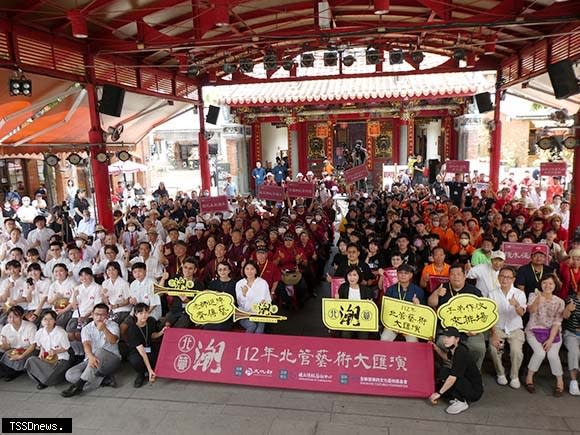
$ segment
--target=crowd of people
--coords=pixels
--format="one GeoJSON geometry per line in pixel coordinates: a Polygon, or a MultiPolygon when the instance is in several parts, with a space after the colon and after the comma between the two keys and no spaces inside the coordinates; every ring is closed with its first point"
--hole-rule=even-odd
{"type": "MultiPolygon", "coordinates": [[[[562,189],[539,190],[541,205],[528,196],[534,182],[508,180],[498,189],[480,189],[481,178],[456,174],[451,181],[444,182],[444,174],[429,186],[424,178],[401,174],[388,189],[356,190],[346,194],[346,203],[342,208],[334,198],[338,183],[330,163],[321,180],[309,173],[299,180],[315,183],[315,198],[288,198],[282,203],[262,202],[251,196],[234,196],[228,212],[208,214],[200,211],[198,194],[179,191],[171,197],[163,185],[158,188],[153,200],[119,207],[114,213],[114,229],[108,232],[102,225],[85,223],[93,218],[77,191],[72,241],[68,239],[55,214],[36,214],[25,237],[23,221],[5,216],[0,243],[1,270],[0,301],[6,308],[2,316],[0,374],[8,381],[26,372],[42,388],[68,380],[70,386],[61,393],[68,398],[104,384],[115,385],[114,374],[125,357],[136,371],[135,388],[154,380],[160,338],[168,327],[244,330],[249,333],[267,333],[264,323],[244,320],[235,325],[231,319],[217,325],[194,325],[184,310],[189,298],[157,294],[154,286],[165,287],[170,278],[179,276],[193,282],[193,288],[231,293],[240,309],[251,312],[257,302],[271,302],[289,310],[289,317],[336,278],[345,279],[336,296],[345,299],[373,299],[379,304],[384,295],[437,309],[455,295],[465,293],[491,298],[498,304],[499,320],[490,332],[464,335],[452,329],[439,329],[435,347],[440,360],[437,389],[431,400],[444,396],[452,400],[447,412],[460,413],[483,394],[480,372],[487,352],[493,362],[498,384],[518,389],[522,379],[526,390],[535,394],[534,376],[546,358],[555,378],[554,395],[561,396],[565,390],[563,369],[559,353],[562,343],[568,352],[569,394],[580,395],[577,379],[580,351],[580,310],[576,310],[580,277],[580,240],[569,234],[569,206],[562,189]],[[507,265],[502,242],[534,243],[530,263],[517,269],[507,265]],[[386,282],[386,269],[396,269],[396,283],[386,282]],[[503,363],[509,357],[509,381],[503,363]],[[519,370],[525,362],[528,370],[522,378],[519,370]],[[434,286],[434,277],[448,282],[434,286]]],[[[336,334],[351,338],[418,341],[415,337],[384,328],[379,334],[336,334]]],[[[252,176],[264,183],[277,182],[276,173],[257,166],[252,176]]],[[[556,179],[550,186],[561,186],[556,179]]]]}

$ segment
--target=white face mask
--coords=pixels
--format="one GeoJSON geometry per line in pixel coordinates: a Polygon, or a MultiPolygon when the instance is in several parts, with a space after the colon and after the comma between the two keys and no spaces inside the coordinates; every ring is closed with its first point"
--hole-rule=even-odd
{"type": "Polygon", "coordinates": [[[316,221],[320,221],[322,220],[322,216],[318,215],[316,217],[315,215],[315,219],[316,221]]]}
{"type": "Polygon", "coordinates": [[[469,240],[465,239],[461,239],[460,242],[461,245],[463,246],[467,246],[469,244],[469,240]]]}
{"type": "Polygon", "coordinates": [[[296,232],[297,235],[300,235],[303,231],[303,229],[301,228],[296,228],[295,232],[296,232]]]}
{"type": "Polygon", "coordinates": [[[312,222],[312,219],[308,218],[307,220],[306,218],[306,223],[309,224],[312,222]]]}
{"type": "Polygon", "coordinates": [[[103,232],[99,232],[97,233],[97,237],[99,240],[103,240],[105,238],[106,234],[103,232]]]}
{"type": "Polygon", "coordinates": [[[81,240],[76,240],[75,243],[78,248],[81,248],[83,243],[83,241],[81,240]]]}
{"type": "Polygon", "coordinates": [[[129,232],[134,232],[136,229],[136,227],[134,226],[129,226],[128,229],[129,232]]]}
{"type": "Polygon", "coordinates": [[[278,229],[278,233],[280,234],[284,234],[286,232],[286,228],[281,227],[281,228],[278,229]]]}
{"type": "Polygon", "coordinates": [[[370,218],[368,219],[369,223],[374,224],[376,223],[376,218],[370,218]]]}
{"type": "Polygon", "coordinates": [[[441,223],[437,221],[433,221],[435,222],[432,222],[432,226],[434,227],[438,227],[440,224],[441,223]]]}

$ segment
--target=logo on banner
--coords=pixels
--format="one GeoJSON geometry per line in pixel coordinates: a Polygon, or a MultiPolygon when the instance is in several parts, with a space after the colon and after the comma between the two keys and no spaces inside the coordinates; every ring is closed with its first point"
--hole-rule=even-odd
{"type": "Polygon", "coordinates": [[[469,161],[461,160],[449,160],[445,162],[445,168],[446,172],[450,174],[453,173],[469,173],[470,171],[470,163],[469,161]]]}
{"type": "Polygon", "coordinates": [[[437,322],[437,313],[430,307],[426,306],[388,297],[383,297],[381,313],[381,322],[387,328],[397,332],[427,340],[431,340],[435,337],[437,322]]]}
{"type": "Polygon", "coordinates": [[[461,332],[469,332],[476,333],[485,332],[495,325],[498,320],[498,310],[496,302],[490,299],[476,296],[471,294],[460,294],[453,297],[438,309],[437,314],[444,328],[455,327],[461,332]]]}
{"type": "Polygon", "coordinates": [[[325,326],[332,330],[370,332],[374,332],[378,331],[379,320],[378,317],[378,309],[375,303],[370,300],[355,300],[341,299],[323,298],[322,303],[322,308],[323,322],[325,326]]]}

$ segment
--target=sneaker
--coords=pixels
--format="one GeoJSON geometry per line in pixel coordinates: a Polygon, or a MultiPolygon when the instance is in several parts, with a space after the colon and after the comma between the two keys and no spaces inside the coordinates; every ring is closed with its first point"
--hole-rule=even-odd
{"type": "Polygon", "coordinates": [[[469,407],[467,403],[467,402],[462,401],[458,400],[455,400],[446,410],[447,413],[453,415],[458,414],[468,409],[469,407]]]}
{"type": "Polygon", "coordinates": [[[504,386],[508,384],[508,381],[505,375],[498,375],[497,378],[497,383],[500,385],[504,386]]]}
{"type": "Polygon", "coordinates": [[[570,382],[569,389],[569,393],[574,396],[576,396],[580,395],[580,389],[578,385],[578,381],[576,380],[571,380],[570,382]]]}
{"type": "Polygon", "coordinates": [[[109,375],[105,377],[104,378],[101,384],[101,385],[106,387],[117,388],[118,385],[114,376],[115,375],[109,375]]]}
{"type": "Polygon", "coordinates": [[[511,388],[515,389],[519,389],[521,385],[519,379],[517,378],[512,378],[509,384],[511,388]]]}

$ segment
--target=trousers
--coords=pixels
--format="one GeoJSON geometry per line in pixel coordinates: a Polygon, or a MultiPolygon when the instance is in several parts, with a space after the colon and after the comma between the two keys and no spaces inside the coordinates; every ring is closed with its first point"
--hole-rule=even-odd
{"type": "Polygon", "coordinates": [[[121,362],[121,358],[114,354],[104,349],[100,349],[95,354],[100,363],[97,368],[89,367],[88,360],[83,361],[83,362],[72,367],[66,372],[65,377],[68,382],[72,384],[76,383],[81,379],[86,382],[84,389],[85,391],[98,388],[105,377],[113,374],[119,367],[121,362]]]}

